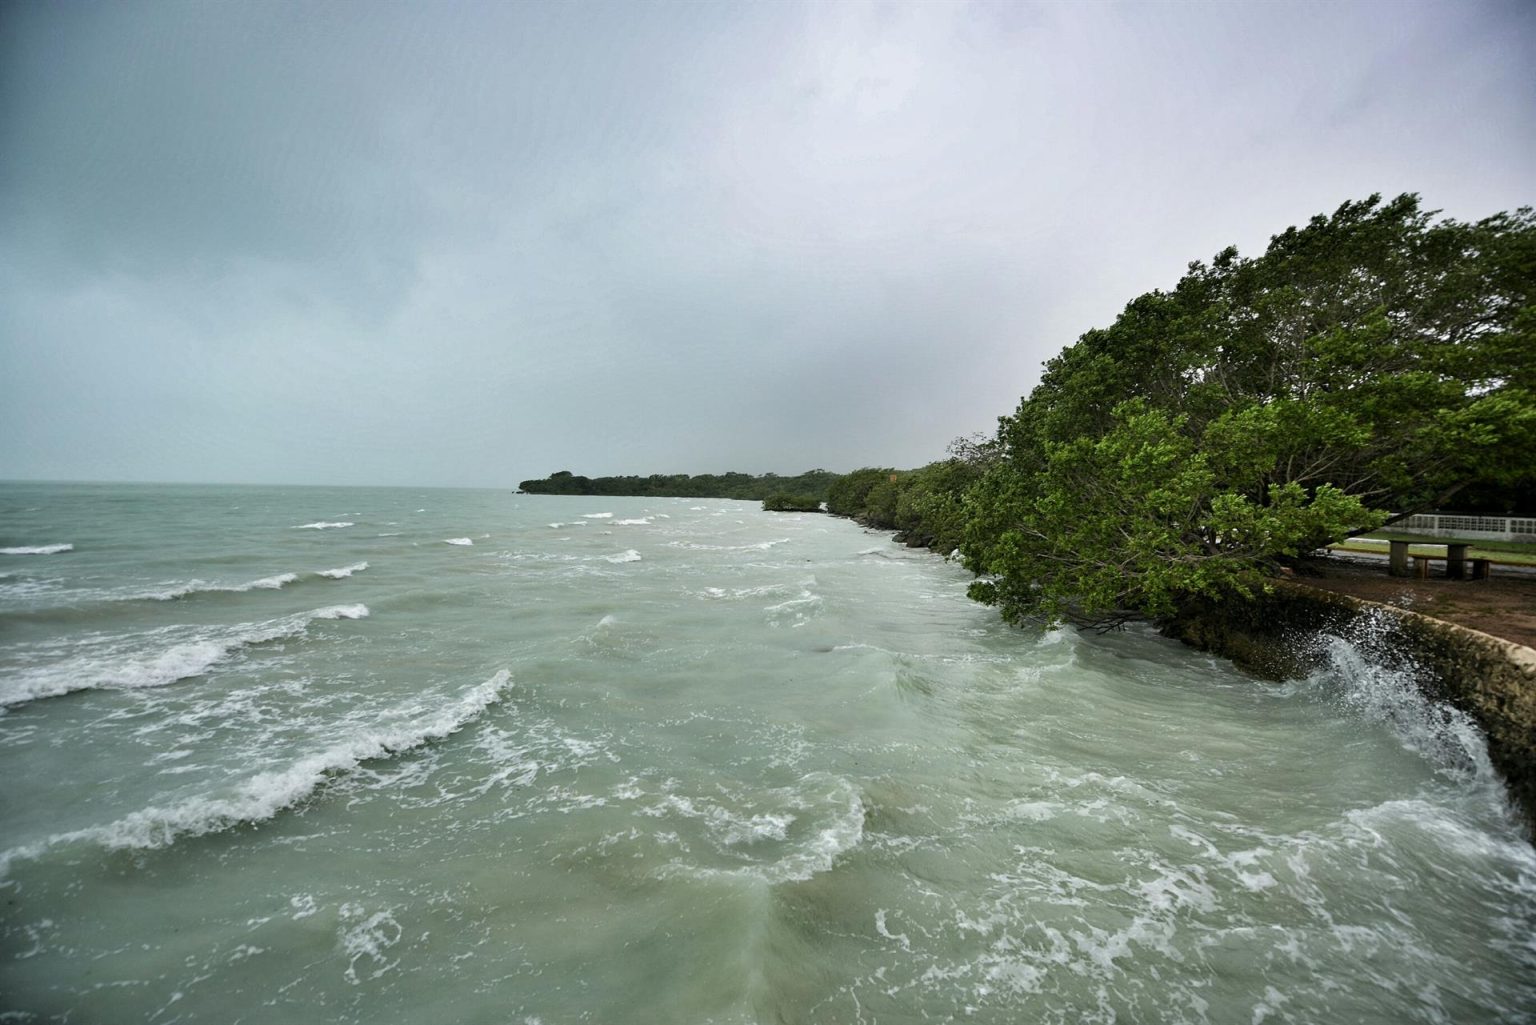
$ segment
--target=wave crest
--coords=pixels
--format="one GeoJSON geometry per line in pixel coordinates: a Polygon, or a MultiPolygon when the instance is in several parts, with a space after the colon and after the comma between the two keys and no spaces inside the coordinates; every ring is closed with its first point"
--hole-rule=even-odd
{"type": "Polygon", "coordinates": [[[37,546],[21,546],[0,548],[0,554],[9,555],[40,555],[55,554],[74,550],[74,546],[71,542],[37,546]]]}
{"type": "MultiPolygon", "coordinates": [[[[370,615],[366,604],[330,606],[261,623],[239,625],[213,637],[202,637],[173,644],[153,654],[123,657],[120,651],[83,655],[21,672],[0,684],[0,707],[91,689],[134,689],[158,687],[206,673],[209,669],[243,648],[303,634],[314,620],[361,619],[370,615]]],[[[129,643],[150,635],[140,635],[136,638],[123,638],[129,643]]]]}
{"type": "Polygon", "coordinates": [[[162,848],[181,838],[218,832],[238,824],[265,821],[322,787],[330,778],[350,772],[364,762],[406,753],[458,732],[504,698],[511,685],[511,673],[504,668],[485,681],[467,690],[457,701],[421,722],[364,731],[280,769],[255,774],[221,795],[198,795],[165,807],[146,807],[107,824],[53,835],[44,842],[0,854],[0,879],[11,861],[36,857],[50,847],[82,842],[94,843],[110,850],[162,848]]]}
{"type": "Polygon", "coordinates": [[[237,585],[221,585],[199,580],[195,580],[160,591],[154,591],[131,595],[129,599],[143,599],[163,601],[175,600],[192,594],[203,593],[241,593],[262,589],[279,589],[298,580],[300,575],[293,573],[283,573],[237,585]]]}

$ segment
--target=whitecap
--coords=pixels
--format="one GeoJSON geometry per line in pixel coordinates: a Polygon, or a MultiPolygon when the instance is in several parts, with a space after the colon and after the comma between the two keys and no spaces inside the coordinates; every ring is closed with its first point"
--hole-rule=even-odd
{"type": "Polygon", "coordinates": [[[310,614],[311,618],[328,620],[345,619],[354,620],[368,617],[371,613],[366,605],[359,603],[333,606],[320,609],[310,614]]]}
{"type": "MultiPolygon", "coordinates": [[[[219,794],[201,794],[165,807],[147,807],[106,824],[53,835],[45,841],[0,854],[0,879],[13,860],[35,857],[50,847],[79,842],[95,843],[110,850],[164,848],[179,838],[218,832],[237,824],[264,821],[303,799],[337,775],[349,773],[364,762],[408,752],[457,733],[504,698],[511,685],[511,673],[503,668],[485,681],[465,691],[455,703],[418,722],[361,731],[281,769],[257,773],[219,794]]],[[[418,711],[419,707],[398,710],[405,715],[418,711]]]]}
{"type": "Polygon", "coordinates": [[[312,529],[317,530],[352,527],[356,523],[349,521],[316,521],[316,522],[295,526],[290,529],[312,529]]]}
{"type": "Polygon", "coordinates": [[[605,557],[607,562],[618,564],[641,561],[642,557],[639,552],[633,549],[629,549],[624,552],[605,557]]]}
{"type": "Polygon", "coordinates": [[[355,573],[365,571],[370,564],[366,561],[362,561],[346,567],[319,571],[316,575],[331,579],[343,579],[351,576],[355,573]]]}
{"type": "Polygon", "coordinates": [[[776,626],[788,624],[792,627],[801,627],[821,611],[823,603],[821,597],[806,589],[797,597],[765,607],[769,623],[776,626]]]}
{"type": "Polygon", "coordinates": [[[600,512],[598,513],[583,514],[583,517],[587,519],[605,519],[613,517],[613,512],[600,512]]]}
{"type": "Polygon", "coordinates": [[[37,546],[21,546],[0,548],[0,554],[9,555],[40,555],[55,554],[74,550],[74,545],[70,543],[60,543],[37,546]]]}
{"type": "Polygon", "coordinates": [[[844,778],[827,773],[811,773],[802,779],[791,803],[801,813],[735,814],[714,804],[701,808],[681,795],[668,794],[662,804],[643,809],[639,813],[657,818],[675,814],[701,820],[723,849],[737,853],[738,858],[757,858],[760,844],[784,843],[790,852],[776,861],[755,863],[733,868],[702,868],[673,863],[660,870],[663,876],[680,874],[701,878],[752,878],[771,885],[804,880],[831,870],[839,857],[863,842],[865,808],[857,787],[844,778]],[[825,808],[825,824],[804,836],[791,838],[789,828],[819,807],[825,808]]]}
{"type": "Polygon", "coordinates": [[[714,545],[680,541],[668,542],[668,546],[687,550],[728,552],[735,551],[766,551],[778,545],[788,543],[791,538],[782,538],[762,542],[740,545],[714,545]]]}
{"type": "Polygon", "coordinates": [[[162,590],[130,595],[130,599],[144,599],[164,601],[175,600],[195,593],[240,593],[263,589],[275,590],[297,581],[300,577],[295,573],[283,573],[236,585],[221,585],[198,580],[194,580],[162,590]]]}
{"type": "Polygon", "coordinates": [[[105,650],[22,671],[0,683],[0,707],[91,689],[137,689],[159,687],[203,674],[233,654],[246,647],[303,634],[314,620],[361,619],[370,615],[366,605],[352,604],[326,607],[261,623],[245,624],[219,632],[174,643],[150,655],[129,654],[122,649],[142,648],[144,641],[167,633],[167,629],[108,641],[105,650]]]}
{"type": "Polygon", "coordinates": [[[444,543],[457,546],[472,546],[474,542],[471,538],[466,537],[445,539],[444,543]]]}
{"type": "Polygon", "coordinates": [[[621,519],[613,521],[615,525],[648,525],[652,523],[652,518],[648,517],[642,518],[621,519]]]}

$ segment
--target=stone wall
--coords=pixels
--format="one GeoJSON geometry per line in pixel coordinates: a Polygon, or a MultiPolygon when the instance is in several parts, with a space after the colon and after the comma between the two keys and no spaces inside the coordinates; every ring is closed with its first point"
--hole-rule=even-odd
{"type": "Polygon", "coordinates": [[[1315,669],[1322,656],[1313,640],[1319,631],[1344,634],[1362,614],[1389,617],[1393,627],[1391,644],[1374,655],[1396,663],[1390,667],[1409,671],[1426,695],[1457,707],[1478,723],[1486,736],[1490,760],[1507,782],[1512,799],[1524,814],[1528,829],[1536,836],[1536,650],[1413,612],[1282,581],[1268,594],[1247,602],[1195,602],[1161,625],[1163,632],[1199,649],[1223,655],[1249,671],[1271,679],[1295,678],[1315,669]]]}

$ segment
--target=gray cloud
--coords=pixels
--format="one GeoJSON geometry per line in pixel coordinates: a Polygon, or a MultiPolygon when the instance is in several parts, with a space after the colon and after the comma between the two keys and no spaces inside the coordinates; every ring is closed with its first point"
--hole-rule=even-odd
{"type": "Polygon", "coordinates": [[[927,462],[955,435],[989,428],[1037,380],[1040,363],[1143,290],[1172,284],[1186,263],[1233,243],[1253,252],[1282,227],[1371,192],[1415,191],[1459,218],[1530,203],[1536,159],[1536,104],[1529,87],[1536,18],[1521,4],[1190,5],[852,4],[30,4],[11,4],[0,21],[0,457],[0,476],[503,485],[565,466],[589,473],[755,471],[927,462]]]}

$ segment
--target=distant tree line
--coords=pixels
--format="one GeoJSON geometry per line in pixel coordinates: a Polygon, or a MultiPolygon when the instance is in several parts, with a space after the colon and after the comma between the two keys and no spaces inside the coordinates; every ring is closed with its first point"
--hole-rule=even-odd
{"type": "Polygon", "coordinates": [[[796,476],[782,476],[771,473],[756,475],[737,473],[690,475],[685,474],[637,476],[611,476],[591,478],[563,470],[552,474],[547,478],[521,481],[518,490],[531,494],[655,497],[720,498],[747,500],[763,500],[774,494],[805,496],[824,501],[831,485],[840,475],[823,469],[814,469],[796,476]]]}

